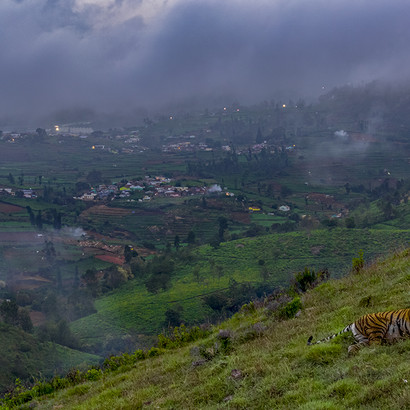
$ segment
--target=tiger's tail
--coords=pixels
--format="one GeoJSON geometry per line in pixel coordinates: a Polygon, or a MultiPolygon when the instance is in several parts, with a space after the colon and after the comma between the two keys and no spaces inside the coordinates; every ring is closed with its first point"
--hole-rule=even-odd
{"type": "Polygon", "coordinates": [[[312,345],[321,343],[326,342],[344,333],[351,331],[351,326],[352,328],[353,323],[345,327],[344,329],[337,333],[320,340],[312,343],[313,336],[311,336],[308,338],[307,345],[312,345]]]}

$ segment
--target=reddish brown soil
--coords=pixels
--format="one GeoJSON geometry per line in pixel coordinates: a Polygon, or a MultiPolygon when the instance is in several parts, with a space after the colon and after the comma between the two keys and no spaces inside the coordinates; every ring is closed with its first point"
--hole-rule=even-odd
{"type": "Polygon", "coordinates": [[[82,212],[81,216],[84,217],[90,215],[99,215],[97,214],[112,216],[120,216],[129,215],[132,213],[132,209],[116,208],[109,207],[105,205],[96,205],[82,212]]]}
{"type": "Polygon", "coordinates": [[[32,311],[28,313],[34,326],[38,326],[42,325],[46,323],[46,318],[44,314],[44,313],[36,311],[32,311]]]}
{"type": "Polygon", "coordinates": [[[250,215],[249,213],[241,212],[231,212],[231,214],[230,215],[233,220],[238,222],[240,223],[249,224],[250,222],[250,215]]]}
{"type": "Polygon", "coordinates": [[[7,213],[13,213],[20,212],[24,210],[25,209],[19,206],[5,203],[0,202],[0,212],[7,213]]]}
{"type": "Polygon", "coordinates": [[[100,255],[95,255],[95,258],[104,261],[115,264],[122,265],[124,264],[124,258],[121,257],[108,254],[98,254],[100,255]]]}

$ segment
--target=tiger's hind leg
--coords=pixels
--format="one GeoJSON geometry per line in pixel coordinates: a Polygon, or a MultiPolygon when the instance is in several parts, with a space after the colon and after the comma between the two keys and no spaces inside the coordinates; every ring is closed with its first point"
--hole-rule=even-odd
{"type": "Polygon", "coordinates": [[[367,342],[358,342],[360,343],[353,344],[348,347],[348,355],[350,356],[356,354],[361,348],[369,345],[369,343],[367,342]]]}
{"type": "Polygon", "coordinates": [[[369,340],[366,336],[364,332],[358,330],[358,329],[355,323],[353,323],[351,327],[351,330],[354,337],[357,343],[353,344],[348,347],[348,354],[349,356],[354,354],[358,352],[362,347],[370,345],[369,344],[369,340]]]}

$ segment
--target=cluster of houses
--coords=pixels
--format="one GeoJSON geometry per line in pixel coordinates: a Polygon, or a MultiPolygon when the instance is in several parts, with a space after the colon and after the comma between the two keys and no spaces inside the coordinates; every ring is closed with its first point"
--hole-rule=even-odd
{"type": "Polygon", "coordinates": [[[176,186],[171,184],[171,179],[161,176],[152,177],[146,176],[143,180],[131,181],[124,184],[98,185],[100,186],[93,188],[79,197],[74,197],[74,199],[87,201],[102,200],[109,200],[129,198],[135,195],[138,201],[148,201],[156,197],[167,197],[174,198],[192,195],[203,195],[208,192],[208,188],[204,187],[194,187],[176,186]]]}
{"type": "Polygon", "coordinates": [[[179,142],[173,143],[169,143],[162,146],[162,152],[184,152],[207,151],[211,151],[214,149],[210,147],[205,143],[204,142],[194,143],[190,141],[181,141],[179,142]]]}
{"type": "Polygon", "coordinates": [[[28,135],[24,134],[14,132],[8,133],[3,132],[5,133],[1,133],[0,140],[1,140],[8,143],[15,143],[17,140],[25,138],[28,135]]]}
{"type": "Polygon", "coordinates": [[[22,197],[26,198],[31,199],[37,198],[37,195],[35,191],[31,189],[22,189],[14,190],[11,188],[4,187],[0,187],[0,195],[4,195],[22,197]]]}

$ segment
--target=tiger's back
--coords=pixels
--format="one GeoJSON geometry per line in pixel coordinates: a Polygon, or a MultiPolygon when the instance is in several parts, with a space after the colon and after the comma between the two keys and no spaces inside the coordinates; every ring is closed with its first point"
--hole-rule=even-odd
{"type": "MultiPolygon", "coordinates": [[[[350,353],[357,351],[360,347],[372,344],[379,344],[383,342],[391,343],[401,338],[410,336],[410,309],[400,309],[398,310],[367,314],[359,318],[340,332],[321,340],[315,343],[321,343],[329,340],[344,332],[351,331],[357,343],[349,346],[348,351],[350,353]]],[[[308,341],[308,345],[311,345],[312,336],[308,341]]]]}
{"type": "MultiPolygon", "coordinates": [[[[367,339],[368,339],[369,343],[383,341],[392,341],[410,335],[410,309],[401,309],[399,310],[367,314],[361,317],[354,322],[356,332],[367,339]]],[[[353,331],[353,333],[356,339],[360,342],[353,331]]]]}

